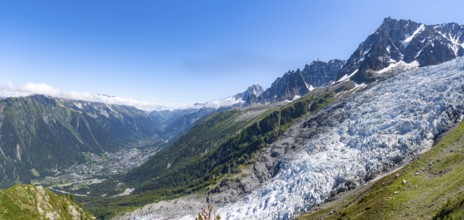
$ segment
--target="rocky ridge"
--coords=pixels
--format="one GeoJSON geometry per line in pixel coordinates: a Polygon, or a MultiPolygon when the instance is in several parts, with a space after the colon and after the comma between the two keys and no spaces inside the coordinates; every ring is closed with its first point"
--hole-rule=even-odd
{"type": "Polygon", "coordinates": [[[428,25],[408,20],[398,20],[386,17],[380,27],[363,42],[359,46],[351,56],[337,76],[338,80],[343,80],[350,79],[359,84],[375,81],[377,77],[385,72],[397,67],[410,68],[419,66],[421,67],[439,64],[464,55],[464,26],[454,23],[434,25],[428,25]]]}

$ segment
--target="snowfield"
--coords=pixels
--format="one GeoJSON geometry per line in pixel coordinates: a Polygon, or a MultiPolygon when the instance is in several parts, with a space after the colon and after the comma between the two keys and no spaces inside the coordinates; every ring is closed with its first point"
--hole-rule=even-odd
{"type": "Polygon", "coordinates": [[[330,115],[331,123],[318,127],[319,134],[308,140],[303,151],[285,159],[278,174],[259,189],[244,197],[242,201],[221,208],[217,211],[223,219],[291,219],[298,213],[306,211],[330,198],[331,193],[346,190],[358,185],[362,184],[398,164],[406,162],[433,146],[436,137],[462,118],[464,111],[464,58],[459,58],[440,65],[411,70],[379,83],[371,88],[360,92],[344,102],[340,108],[334,108],[330,115]]]}

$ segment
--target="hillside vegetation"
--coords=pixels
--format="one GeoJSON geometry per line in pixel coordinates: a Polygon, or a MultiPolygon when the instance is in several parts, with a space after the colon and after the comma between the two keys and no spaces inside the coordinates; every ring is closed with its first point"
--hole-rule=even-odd
{"type": "Polygon", "coordinates": [[[74,202],[72,197],[66,196],[61,196],[39,186],[27,185],[17,185],[6,190],[0,190],[0,219],[18,220],[53,219],[67,220],[68,219],[78,220],[95,219],[92,215],[88,213],[81,208],[74,202]]]}
{"type": "Polygon", "coordinates": [[[172,189],[178,188],[199,189],[210,184],[222,175],[234,172],[241,165],[250,161],[252,154],[265,145],[272,142],[287,129],[293,120],[311,111],[315,111],[332,100],[333,94],[327,93],[316,98],[312,96],[283,107],[266,111],[250,121],[244,120],[239,120],[240,115],[247,113],[235,110],[218,113],[205,120],[177,141],[170,147],[156,155],[140,167],[127,174],[126,179],[129,184],[136,187],[136,192],[166,188],[172,189]],[[314,105],[308,106],[314,100],[314,105]],[[139,180],[144,180],[141,184],[139,180]]]}
{"type": "Polygon", "coordinates": [[[464,215],[464,189],[462,185],[464,181],[464,123],[462,123],[449,133],[430,150],[401,169],[362,188],[349,195],[340,198],[317,209],[313,212],[299,217],[299,219],[461,219],[464,215]]]}

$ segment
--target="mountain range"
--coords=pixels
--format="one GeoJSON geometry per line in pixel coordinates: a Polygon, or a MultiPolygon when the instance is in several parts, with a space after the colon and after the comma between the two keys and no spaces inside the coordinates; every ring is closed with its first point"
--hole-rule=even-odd
{"type": "MultiPolygon", "coordinates": [[[[352,189],[399,164],[404,163],[423,152],[422,148],[412,148],[417,145],[404,139],[412,132],[418,132],[427,137],[423,146],[430,146],[435,138],[459,120],[463,113],[458,110],[462,104],[458,94],[447,104],[443,103],[444,108],[449,107],[446,120],[435,111],[434,116],[429,116],[435,126],[444,126],[439,128],[433,128],[432,134],[421,130],[420,120],[403,123],[395,118],[391,123],[379,121],[381,128],[375,128],[370,115],[363,113],[364,109],[355,110],[335,104],[330,101],[318,106],[330,106],[336,111],[341,107],[340,116],[332,116],[329,110],[303,116],[298,114],[290,117],[304,121],[303,125],[292,121],[289,128],[282,127],[281,134],[261,144],[254,153],[248,152],[254,159],[243,164],[237,163],[244,156],[240,154],[225,156],[238,159],[232,163],[234,168],[223,169],[223,174],[214,173],[215,178],[208,178],[209,184],[206,202],[225,208],[219,210],[222,216],[233,219],[240,217],[280,219],[286,219],[327,200],[332,195],[352,189]],[[287,162],[301,160],[286,154],[291,149],[303,152],[309,141],[315,141],[314,146],[322,148],[308,152],[319,152],[326,149],[321,146],[329,146],[330,138],[323,138],[324,128],[338,127],[336,120],[343,121],[355,116],[360,117],[351,123],[357,121],[368,123],[348,129],[348,134],[356,136],[352,141],[346,140],[348,148],[341,151],[340,155],[346,154],[351,148],[366,146],[366,161],[360,162],[359,167],[366,170],[360,172],[361,176],[357,177],[351,176],[358,172],[351,170],[359,166],[350,161],[332,165],[334,179],[320,178],[320,190],[300,184],[307,181],[317,181],[318,175],[330,176],[323,167],[316,167],[319,159],[310,160],[312,164],[292,165],[287,162]],[[380,143],[382,139],[378,139],[379,143],[367,144],[378,138],[365,136],[396,131],[404,136],[380,143]],[[382,154],[373,157],[374,149],[379,146],[385,150],[392,146],[392,155],[382,154]],[[376,157],[387,159],[377,164],[371,159],[376,157]],[[312,168],[320,171],[311,176],[303,176],[309,174],[312,168]],[[347,170],[347,177],[341,174],[341,170],[347,170]],[[289,177],[296,177],[298,181],[293,182],[289,177]],[[355,166],[352,168],[338,168],[341,166],[355,166]],[[397,140],[397,145],[388,143],[397,140]],[[399,123],[396,129],[392,123],[399,123]],[[357,141],[365,139],[366,143],[357,141]],[[302,127],[308,129],[307,134],[302,127]],[[282,177],[282,182],[276,179],[282,177]]],[[[412,106],[410,111],[414,113],[426,106],[425,113],[430,112],[434,102],[442,99],[429,100],[434,92],[426,94],[424,89],[432,83],[437,83],[436,91],[446,91],[441,87],[451,83],[440,82],[440,78],[455,80],[460,78],[434,75],[439,72],[449,74],[460,69],[462,64],[461,60],[432,71],[422,68],[451,60],[460,56],[463,47],[462,34],[462,26],[453,23],[438,25],[426,25],[407,20],[398,20],[386,18],[380,27],[362,43],[347,61],[334,60],[327,63],[315,61],[302,70],[290,71],[276,81],[258,97],[244,103],[261,106],[265,103],[292,101],[292,104],[284,105],[277,118],[283,118],[288,109],[296,109],[299,104],[313,110],[318,102],[312,94],[320,94],[321,89],[325,89],[328,100],[332,97],[341,101],[363,89],[368,90],[364,99],[357,104],[342,104],[348,106],[369,105],[367,112],[378,112],[382,109],[373,105],[371,87],[387,89],[394,83],[388,78],[403,74],[404,78],[395,78],[400,84],[392,87],[390,92],[380,91],[376,96],[380,97],[384,94],[402,94],[413,95],[398,89],[416,87],[413,75],[422,79],[417,73],[430,72],[437,80],[428,80],[424,87],[419,87],[417,95],[431,102],[422,103],[423,107],[412,106]],[[303,96],[310,99],[310,102],[298,101],[303,96]],[[405,71],[416,68],[415,72],[405,71]],[[381,80],[384,84],[377,85],[381,80]]],[[[151,173],[158,175],[155,170],[148,170],[160,160],[155,156],[145,164],[129,173],[130,178],[135,173],[144,173],[145,177],[135,179],[150,179],[151,173]]],[[[144,208],[152,213],[166,213],[160,217],[176,217],[155,204],[144,208]]],[[[398,106],[391,109],[400,113],[405,106],[405,99],[417,99],[411,95],[397,100],[398,106]]],[[[384,100],[391,100],[389,96],[379,99],[379,106],[385,105],[384,100]]],[[[157,215],[138,213],[134,215],[149,218],[157,215]]],[[[197,178],[206,178],[209,171],[205,173],[197,174],[197,178]]],[[[172,206],[184,202],[181,198],[173,202],[172,206]]],[[[243,130],[238,130],[239,137],[248,134],[243,130]]],[[[155,178],[150,181],[151,185],[160,183],[155,178]]],[[[458,86],[450,91],[463,92],[458,86]]],[[[258,114],[253,121],[267,116],[258,114]]],[[[266,133],[252,132],[257,137],[266,133]]],[[[176,152],[176,147],[172,146],[169,151],[176,152]]],[[[159,175],[165,175],[170,172],[161,171],[159,175]]],[[[187,181],[198,182],[194,178],[187,181]]],[[[336,135],[343,131],[334,131],[336,135]]],[[[224,166],[231,163],[224,161],[224,166]]],[[[188,200],[190,205],[196,203],[188,200]]],[[[188,167],[190,163],[182,165],[188,167]]],[[[185,213],[178,218],[189,214],[185,213]]]]}
{"type": "Polygon", "coordinates": [[[61,178],[60,174],[81,165],[90,165],[95,162],[89,155],[102,155],[97,166],[109,156],[121,161],[119,150],[152,149],[134,167],[114,175],[105,172],[93,173],[72,183],[66,179],[47,182],[48,186],[63,193],[72,193],[98,218],[109,218],[119,214],[121,218],[171,218],[192,217],[203,204],[212,204],[220,208],[218,212],[227,219],[245,218],[286,219],[293,218],[333,198],[338,194],[358,187],[374,179],[379,175],[416,158],[429,149],[445,133],[462,120],[464,103],[463,61],[464,49],[464,26],[453,23],[436,25],[427,25],[408,20],[386,18],[377,30],[363,41],[347,60],[314,61],[300,69],[289,71],[277,78],[267,90],[256,84],[235,95],[219,100],[195,104],[193,108],[145,112],[133,107],[34,95],[26,97],[4,98],[0,99],[0,162],[1,186],[6,187],[19,183],[40,182],[44,177],[61,178]],[[176,199],[171,202],[148,204],[168,199],[176,199]],[[199,194],[198,198],[184,198],[190,194],[199,194]],[[133,212],[128,212],[144,205],[148,206],[133,212]]]}
{"type": "MultiPolygon", "coordinates": [[[[345,80],[351,80],[358,84],[369,83],[384,77],[386,73],[408,69],[416,67],[421,67],[439,64],[464,55],[464,26],[454,23],[434,25],[427,25],[408,20],[398,20],[387,17],[375,32],[367,37],[346,61],[335,59],[327,62],[319,61],[314,61],[300,69],[289,71],[274,81],[270,87],[250,97],[232,96],[226,100],[233,100],[224,105],[268,103],[283,101],[290,101],[303,96],[315,88],[322,87],[345,80]]],[[[219,106],[220,101],[212,101],[219,106]]]]}

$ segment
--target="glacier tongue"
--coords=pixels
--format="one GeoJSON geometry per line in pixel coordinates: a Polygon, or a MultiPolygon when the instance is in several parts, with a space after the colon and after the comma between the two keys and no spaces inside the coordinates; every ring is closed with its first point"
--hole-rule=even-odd
{"type": "Polygon", "coordinates": [[[299,212],[306,211],[328,199],[332,193],[359,185],[399,163],[407,161],[433,146],[434,138],[460,119],[464,111],[464,58],[460,58],[435,66],[415,69],[381,82],[369,89],[358,93],[342,104],[341,108],[334,108],[330,116],[335,123],[316,128],[323,130],[307,141],[304,150],[284,160],[279,173],[260,188],[247,195],[239,202],[220,208],[217,212],[225,219],[289,219],[299,212]]]}

